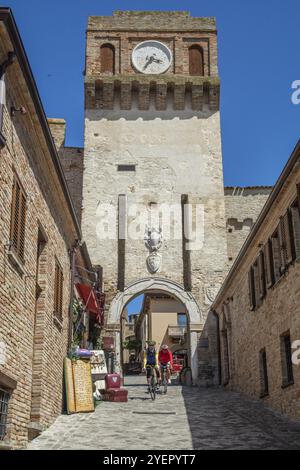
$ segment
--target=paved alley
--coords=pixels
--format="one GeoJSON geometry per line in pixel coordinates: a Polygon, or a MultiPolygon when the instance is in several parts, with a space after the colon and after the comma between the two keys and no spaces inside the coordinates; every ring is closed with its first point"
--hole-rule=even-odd
{"type": "Polygon", "coordinates": [[[129,403],[114,403],[102,402],[93,413],[60,416],[51,427],[29,445],[28,449],[134,450],[139,449],[156,450],[225,449],[300,449],[300,423],[295,423],[264,407],[261,403],[248,400],[238,394],[216,389],[203,389],[182,387],[173,385],[169,388],[167,395],[159,395],[154,403],[145,392],[145,377],[127,377],[126,382],[129,392],[129,403]]]}

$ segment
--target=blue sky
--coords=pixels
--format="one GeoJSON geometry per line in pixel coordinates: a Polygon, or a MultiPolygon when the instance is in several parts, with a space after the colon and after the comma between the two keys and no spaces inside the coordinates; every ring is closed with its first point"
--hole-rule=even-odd
{"type": "Polygon", "coordinates": [[[299,59],[300,29],[300,0],[211,0],[207,2],[196,0],[149,1],[113,0],[106,2],[97,0],[8,0],[3,4],[12,8],[29,58],[47,115],[51,117],[64,117],[67,121],[67,145],[83,145],[83,78],[85,47],[85,31],[88,15],[109,15],[116,9],[131,10],[189,10],[193,16],[216,16],[219,35],[219,63],[221,82],[221,111],[224,176],[226,185],[269,185],[275,182],[300,135],[300,107],[291,103],[291,85],[294,80],[300,80],[299,59]]]}
{"type": "Polygon", "coordinates": [[[226,185],[268,185],[274,183],[300,135],[300,105],[296,106],[291,103],[291,82],[300,79],[299,61],[300,27],[300,0],[211,0],[207,2],[196,0],[149,1],[113,0],[106,2],[99,0],[7,0],[4,4],[13,9],[47,114],[51,117],[65,117],[68,124],[67,145],[83,145],[83,78],[85,46],[85,31],[88,15],[109,15],[116,9],[189,10],[194,16],[216,16],[219,35],[219,62],[222,87],[221,92],[221,109],[224,175],[226,185]]]}

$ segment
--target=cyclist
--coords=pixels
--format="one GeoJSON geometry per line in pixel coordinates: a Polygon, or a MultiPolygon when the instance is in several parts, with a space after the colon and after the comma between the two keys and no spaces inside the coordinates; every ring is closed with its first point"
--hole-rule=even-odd
{"type": "Polygon", "coordinates": [[[163,344],[161,348],[158,357],[159,365],[162,366],[167,367],[167,376],[168,384],[171,384],[170,373],[173,368],[173,356],[167,344],[163,344]]]}
{"type": "Polygon", "coordinates": [[[146,370],[146,374],[148,386],[148,391],[150,391],[151,376],[152,372],[152,367],[154,367],[157,378],[157,382],[159,383],[160,379],[160,374],[158,364],[158,354],[155,348],[156,343],[154,342],[156,341],[149,341],[148,343],[148,347],[145,349],[144,354],[144,364],[143,369],[146,370]]]}

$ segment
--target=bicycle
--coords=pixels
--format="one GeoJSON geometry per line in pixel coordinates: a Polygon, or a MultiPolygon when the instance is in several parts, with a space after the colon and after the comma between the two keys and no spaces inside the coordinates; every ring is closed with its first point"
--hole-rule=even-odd
{"type": "Polygon", "coordinates": [[[151,377],[149,389],[151,399],[154,401],[156,397],[156,390],[157,382],[156,377],[155,366],[149,365],[147,365],[146,368],[151,368],[151,377]]]}
{"type": "Polygon", "coordinates": [[[168,381],[167,376],[168,365],[162,365],[160,366],[161,370],[161,385],[163,388],[163,393],[166,394],[167,394],[168,385],[168,381]]]}

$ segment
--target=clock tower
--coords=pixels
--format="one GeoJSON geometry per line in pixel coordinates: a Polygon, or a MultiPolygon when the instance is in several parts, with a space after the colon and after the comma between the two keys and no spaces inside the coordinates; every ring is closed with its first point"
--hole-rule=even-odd
{"type": "Polygon", "coordinates": [[[142,293],[165,293],[182,301],[189,320],[188,328],[189,360],[195,382],[199,374],[199,351],[209,356],[209,346],[204,343],[198,348],[207,313],[227,269],[227,254],[219,108],[219,95],[220,89],[217,60],[217,35],[215,19],[191,17],[188,12],[117,11],[110,17],[89,17],[87,34],[85,85],[85,129],[82,230],[94,265],[102,265],[104,272],[106,300],[104,335],[115,337],[116,362],[118,367],[120,340],[120,317],[129,300],[142,293]]]}

